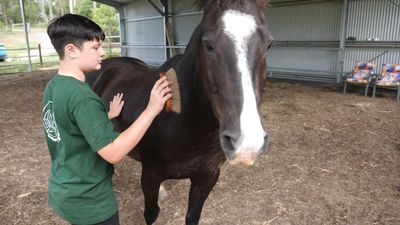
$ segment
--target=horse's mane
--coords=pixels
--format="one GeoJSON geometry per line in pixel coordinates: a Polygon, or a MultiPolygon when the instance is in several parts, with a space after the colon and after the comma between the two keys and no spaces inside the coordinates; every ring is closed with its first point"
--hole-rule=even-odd
{"type": "MultiPolygon", "coordinates": [[[[200,10],[201,10],[206,8],[208,4],[214,3],[215,4],[219,7],[221,7],[224,2],[224,0],[198,0],[195,2],[195,6],[200,10]]],[[[269,1],[267,0],[253,0],[251,1],[255,1],[259,7],[263,9],[269,7],[269,1]]],[[[241,3],[244,1],[250,1],[248,0],[229,0],[230,2],[237,3],[241,3]]]]}

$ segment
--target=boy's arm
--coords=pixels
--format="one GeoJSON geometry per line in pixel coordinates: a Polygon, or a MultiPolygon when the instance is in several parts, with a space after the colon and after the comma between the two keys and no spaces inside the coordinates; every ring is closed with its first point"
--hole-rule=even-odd
{"type": "Polygon", "coordinates": [[[98,151],[98,154],[105,160],[112,164],[115,164],[122,160],[139,142],[144,135],[147,130],[156,116],[160,113],[163,108],[165,103],[171,96],[171,89],[169,88],[169,84],[166,78],[160,78],[155,84],[151,92],[150,99],[147,107],[130,127],[120,134],[114,141],[98,151]]]}

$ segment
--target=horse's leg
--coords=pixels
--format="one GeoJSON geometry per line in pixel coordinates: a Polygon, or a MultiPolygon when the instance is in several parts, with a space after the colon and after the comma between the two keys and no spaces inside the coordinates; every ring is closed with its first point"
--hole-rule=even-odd
{"type": "Polygon", "coordinates": [[[197,173],[195,177],[191,177],[191,184],[189,196],[189,205],[186,217],[186,225],[197,225],[199,221],[204,203],[217,181],[219,176],[220,171],[219,169],[215,171],[202,171],[197,173]]]}
{"type": "Polygon", "coordinates": [[[155,172],[150,169],[143,167],[143,169],[141,179],[141,184],[144,196],[145,203],[144,216],[147,225],[150,225],[154,223],[158,216],[160,208],[159,207],[158,202],[158,198],[160,185],[162,181],[160,177],[159,176],[155,174],[155,172]]]}

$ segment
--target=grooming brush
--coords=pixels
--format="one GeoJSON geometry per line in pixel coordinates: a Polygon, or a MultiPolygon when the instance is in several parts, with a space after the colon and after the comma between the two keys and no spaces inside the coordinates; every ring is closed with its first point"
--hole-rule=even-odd
{"type": "Polygon", "coordinates": [[[168,100],[167,101],[165,105],[165,109],[167,113],[173,111],[177,113],[181,113],[181,98],[180,94],[179,85],[176,72],[174,68],[170,68],[166,73],[162,72],[160,73],[160,77],[162,77],[166,76],[168,81],[169,81],[172,95],[172,98],[168,100]]]}

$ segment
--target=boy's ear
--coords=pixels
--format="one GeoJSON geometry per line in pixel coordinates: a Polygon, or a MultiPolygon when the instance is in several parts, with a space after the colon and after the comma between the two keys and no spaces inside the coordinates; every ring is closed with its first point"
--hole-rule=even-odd
{"type": "Polygon", "coordinates": [[[78,52],[77,51],[78,49],[75,45],[71,44],[67,44],[64,48],[64,55],[67,57],[74,59],[78,56],[78,52]]]}

